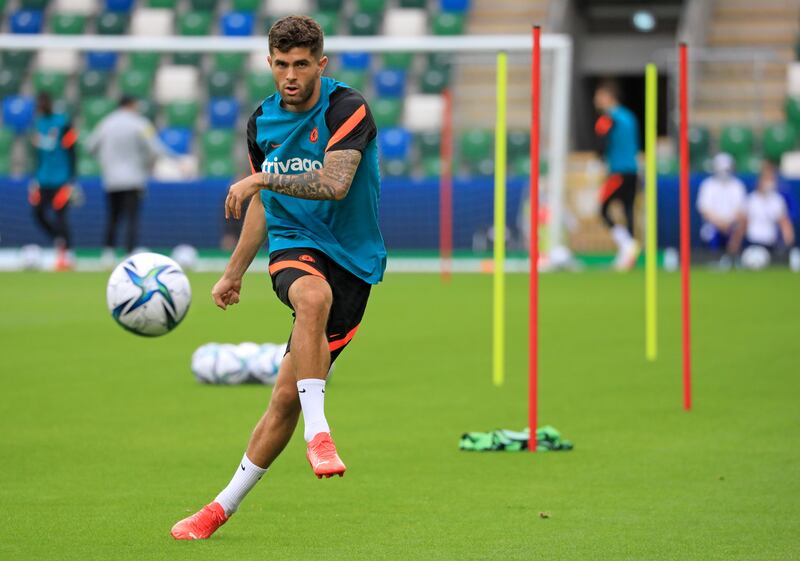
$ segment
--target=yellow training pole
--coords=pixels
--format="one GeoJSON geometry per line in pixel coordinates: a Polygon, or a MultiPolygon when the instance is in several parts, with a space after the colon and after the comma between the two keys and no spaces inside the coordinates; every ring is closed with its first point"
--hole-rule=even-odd
{"type": "Polygon", "coordinates": [[[506,205],[506,119],[507,53],[499,52],[497,58],[497,69],[496,92],[497,104],[495,138],[495,173],[494,196],[494,256],[493,289],[493,382],[497,387],[504,383],[505,319],[505,243],[506,221],[505,217],[506,205]]]}
{"type": "Polygon", "coordinates": [[[657,176],[656,148],[657,126],[657,66],[651,63],[646,66],[646,74],[645,95],[646,99],[645,116],[645,182],[646,216],[646,246],[645,265],[646,295],[646,358],[650,361],[655,361],[657,356],[657,188],[656,184],[657,176]]]}

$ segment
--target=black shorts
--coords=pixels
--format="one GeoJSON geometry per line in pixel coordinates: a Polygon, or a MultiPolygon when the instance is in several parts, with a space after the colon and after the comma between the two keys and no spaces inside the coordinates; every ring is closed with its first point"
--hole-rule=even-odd
{"type": "Polygon", "coordinates": [[[637,191],[638,183],[638,175],[631,173],[615,173],[609,175],[601,190],[600,195],[601,203],[608,203],[615,199],[620,201],[625,205],[633,205],[637,191]]]}
{"type": "MultiPolygon", "coordinates": [[[[365,311],[371,288],[370,284],[357,277],[337,264],[326,255],[318,250],[307,248],[293,248],[271,252],[269,270],[272,280],[273,288],[280,300],[291,309],[293,308],[288,296],[290,286],[299,278],[309,275],[317,276],[327,281],[332,290],[332,303],[326,330],[332,363],[352,339],[357,331],[365,311]]],[[[286,350],[290,350],[291,336],[286,350]]]]}

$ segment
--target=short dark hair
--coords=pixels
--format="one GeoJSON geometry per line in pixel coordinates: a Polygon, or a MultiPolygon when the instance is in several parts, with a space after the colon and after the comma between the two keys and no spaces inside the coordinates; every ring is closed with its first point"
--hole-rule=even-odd
{"type": "Polygon", "coordinates": [[[46,92],[39,92],[36,98],[37,106],[39,110],[45,113],[52,113],[52,99],[50,95],[46,92]]]}
{"type": "Polygon", "coordinates": [[[136,97],[128,94],[123,94],[120,99],[118,105],[120,107],[125,107],[133,105],[138,101],[136,97]]]}
{"type": "Polygon", "coordinates": [[[598,84],[596,90],[603,90],[609,94],[618,101],[620,100],[620,88],[618,82],[612,79],[602,79],[598,84]]]}
{"type": "Polygon", "coordinates": [[[293,48],[308,48],[315,57],[320,58],[323,52],[323,33],[319,24],[313,19],[307,16],[297,15],[290,15],[282,18],[275,22],[269,30],[268,39],[270,54],[275,50],[286,53],[293,48]]]}

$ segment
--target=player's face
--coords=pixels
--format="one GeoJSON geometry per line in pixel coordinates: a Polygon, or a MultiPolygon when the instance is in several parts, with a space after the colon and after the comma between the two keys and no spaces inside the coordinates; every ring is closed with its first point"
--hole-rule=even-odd
{"type": "Polygon", "coordinates": [[[276,50],[267,58],[278,90],[284,104],[294,106],[296,110],[305,110],[316,101],[315,93],[321,76],[327,64],[327,56],[317,59],[308,48],[295,47],[286,53],[276,50]]]}
{"type": "Polygon", "coordinates": [[[759,187],[761,191],[765,192],[769,192],[774,190],[776,181],[774,168],[770,165],[765,165],[761,172],[759,180],[759,187]]]}
{"type": "Polygon", "coordinates": [[[600,88],[601,89],[596,90],[594,97],[594,104],[596,109],[600,112],[604,112],[613,107],[614,101],[612,96],[604,89],[600,88]]]}

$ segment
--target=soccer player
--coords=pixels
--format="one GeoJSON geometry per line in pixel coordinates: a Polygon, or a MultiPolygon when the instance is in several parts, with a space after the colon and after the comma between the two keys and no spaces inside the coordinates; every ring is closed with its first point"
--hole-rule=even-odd
{"type": "Polygon", "coordinates": [[[608,80],[601,83],[595,91],[594,100],[595,107],[601,115],[596,122],[595,130],[599,143],[599,150],[608,165],[608,178],[600,191],[601,217],[610,230],[618,249],[614,267],[618,270],[628,270],[633,267],[639,254],[640,248],[634,237],[634,215],[633,211],[638,181],[638,171],[637,156],[639,149],[638,123],[634,114],[628,109],[620,104],[617,84],[608,80]],[[626,221],[625,225],[616,224],[609,213],[609,207],[615,199],[622,203],[626,221]]]}
{"type": "Polygon", "coordinates": [[[50,95],[41,92],[37,97],[37,116],[32,143],[36,150],[37,162],[35,181],[30,190],[29,201],[34,210],[34,215],[38,223],[53,240],[57,251],[56,270],[65,270],[71,268],[71,261],[69,257],[70,234],[66,217],[72,190],[71,184],[76,174],[76,149],[77,134],[66,115],[54,112],[50,95]],[[48,209],[52,210],[53,218],[48,217],[48,209]]]}
{"type": "Polygon", "coordinates": [[[239,302],[243,275],[263,244],[268,231],[272,285],[279,299],[293,311],[295,319],[286,355],[281,364],[269,406],[255,428],[244,455],[227,487],[199,512],[177,523],[170,533],[177,539],[206,539],[226,521],[288,443],[302,411],[308,460],[316,477],[343,475],[346,469],[336,450],[324,412],[325,380],[329,367],[355,335],[365,310],[371,287],[382,279],[387,255],[378,226],[379,178],[375,122],[361,94],[342,83],[322,75],[329,60],[323,54],[323,34],[315,20],[302,16],[289,16],[277,21],[269,31],[269,62],[278,92],[265,99],[248,121],[247,140],[253,174],[231,186],[225,202],[225,215],[239,219],[244,202],[249,200],[242,233],[224,274],[212,289],[213,300],[222,309],[239,302]]]}

